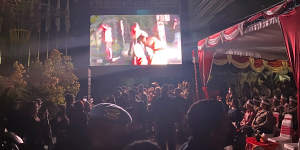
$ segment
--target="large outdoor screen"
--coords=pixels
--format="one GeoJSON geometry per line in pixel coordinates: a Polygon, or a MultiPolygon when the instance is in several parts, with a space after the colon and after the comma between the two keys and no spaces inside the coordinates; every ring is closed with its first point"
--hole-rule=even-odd
{"type": "Polygon", "coordinates": [[[181,42],[180,23],[180,19],[178,15],[172,15],[165,14],[161,15],[94,15],[90,17],[90,65],[93,66],[116,65],[157,65],[178,64],[182,64],[181,42]]]}

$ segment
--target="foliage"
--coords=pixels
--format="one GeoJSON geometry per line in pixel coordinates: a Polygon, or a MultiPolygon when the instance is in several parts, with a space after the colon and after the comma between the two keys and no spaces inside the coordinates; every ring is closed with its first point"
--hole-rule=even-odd
{"type": "Polygon", "coordinates": [[[8,95],[17,99],[22,99],[26,97],[27,97],[26,92],[27,88],[26,90],[27,83],[25,79],[25,75],[26,71],[23,65],[16,61],[13,65],[14,70],[12,74],[7,78],[7,81],[8,87],[5,87],[9,89],[8,91],[8,95]]]}
{"type": "Polygon", "coordinates": [[[8,77],[0,76],[0,95],[9,93],[9,97],[14,97],[11,99],[33,100],[36,98],[41,98],[47,102],[58,104],[64,103],[64,94],[66,91],[70,92],[76,96],[79,91],[80,85],[76,76],[73,72],[74,71],[74,67],[71,61],[71,57],[67,56],[63,56],[58,50],[53,50],[50,54],[49,58],[43,62],[37,61],[33,62],[31,66],[27,68],[27,72],[23,65],[16,62],[14,65],[14,70],[12,74],[8,77]]]}
{"type": "MultiPolygon", "coordinates": [[[[240,96],[254,97],[252,96],[263,95],[270,96],[279,93],[283,92],[277,89],[283,90],[281,86],[287,83],[292,84],[291,76],[289,75],[287,71],[277,72],[273,72],[272,70],[266,69],[261,72],[256,72],[250,69],[246,69],[242,70],[234,68],[230,66],[226,66],[218,67],[214,66],[213,72],[211,76],[213,78],[209,81],[209,85],[211,89],[217,89],[221,90],[222,94],[226,94],[227,90],[226,88],[231,87],[238,98],[240,96]],[[226,80],[223,78],[226,77],[226,80]]],[[[289,91],[293,92],[293,87],[289,87],[289,91]]]]}

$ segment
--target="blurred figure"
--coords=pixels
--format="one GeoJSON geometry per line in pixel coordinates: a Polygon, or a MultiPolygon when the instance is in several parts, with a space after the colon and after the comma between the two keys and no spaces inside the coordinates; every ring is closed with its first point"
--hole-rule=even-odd
{"type": "Polygon", "coordinates": [[[122,150],[161,150],[157,144],[150,141],[144,140],[140,140],[142,141],[136,141],[125,147],[126,148],[122,150]]]}
{"type": "Polygon", "coordinates": [[[101,37],[102,41],[100,50],[105,50],[106,57],[106,61],[110,63],[110,62],[114,61],[111,59],[113,59],[112,52],[112,44],[113,40],[112,35],[112,29],[110,25],[106,24],[101,24],[98,29],[98,31],[101,33],[101,37]]]}
{"type": "Polygon", "coordinates": [[[132,56],[133,58],[134,49],[135,45],[137,42],[138,38],[142,35],[144,35],[146,37],[149,35],[139,27],[141,26],[136,22],[131,26],[130,34],[131,36],[131,41],[130,46],[128,52],[128,56],[132,56]]]}
{"type": "Polygon", "coordinates": [[[70,115],[70,123],[69,136],[68,141],[69,139],[76,149],[83,149],[85,145],[82,144],[83,140],[86,140],[82,137],[86,137],[86,131],[88,120],[87,115],[84,110],[84,104],[81,102],[83,101],[78,101],[75,103],[70,115]]]}
{"type": "Polygon", "coordinates": [[[65,92],[65,96],[64,99],[65,97],[66,107],[66,114],[69,119],[70,117],[70,115],[72,110],[74,106],[75,100],[75,98],[73,94],[67,92],[66,94],[65,92]]]}
{"type": "Polygon", "coordinates": [[[187,114],[188,123],[191,130],[192,136],[189,141],[182,145],[181,150],[223,150],[227,145],[228,136],[231,130],[230,124],[232,123],[227,119],[226,114],[221,103],[215,100],[202,100],[200,101],[196,101],[190,108],[187,114]]]}
{"type": "Polygon", "coordinates": [[[253,120],[256,115],[256,111],[254,110],[254,106],[252,101],[250,100],[249,99],[246,103],[246,111],[244,115],[243,119],[240,124],[242,133],[244,134],[244,136],[250,137],[254,135],[254,133],[252,127],[251,128],[253,120]]]}
{"type": "Polygon", "coordinates": [[[256,116],[256,111],[255,113],[253,102],[250,101],[252,100],[248,100],[246,103],[246,111],[244,115],[243,119],[240,124],[241,127],[245,126],[249,126],[250,127],[255,116],[256,116]]]}
{"type": "Polygon", "coordinates": [[[146,37],[145,36],[147,35],[140,35],[138,38],[136,43],[134,44],[133,49],[133,59],[132,61],[133,65],[148,65],[148,62],[146,48],[143,42],[143,39],[144,41],[146,37]]]}
{"type": "Polygon", "coordinates": [[[69,129],[70,121],[66,114],[66,107],[64,105],[60,105],[59,108],[59,110],[56,116],[52,121],[52,127],[53,135],[55,138],[55,142],[56,146],[55,146],[57,150],[62,150],[67,149],[67,145],[64,144],[67,142],[67,138],[69,129]]]}
{"type": "Polygon", "coordinates": [[[243,119],[243,115],[239,107],[238,101],[236,99],[232,99],[232,101],[230,103],[230,108],[228,112],[229,119],[230,119],[233,124],[234,124],[236,128],[239,128],[240,126],[240,121],[243,119]]]}
{"type": "Polygon", "coordinates": [[[297,101],[294,97],[290,96],[289,98],[289,102],[288,107],[284,114],[292,114],[293,120],[292,119],[293,123],[293,127],[294,131],[297,131],[298,127],[297,114],[297,101]]]}
{"type": "Polygon", "coordinates": [[[271,111],[274,112],[279,112],[278,106],[280,105],[280,101],[278,100],[276,96],[275,95],[272,99],[272,104],[271,111]]]}
{"type": "Polygon", "coordinates": [[[166,146],[170,150],[175,150],[176,142],[175,143],[176,136],[176,132],[175,123],[179,121],[180,115],[180,111],[177,109],[175,101],[169,98],[168,93],[168,87],[164,86],[161,91],[161,95],[159,98],[152,101],[152,113],[156,127],[157,134],[156,137],[158,143],[162,149],[162,150],[166,150],[166,146]]]}
{"type": "Polygon", "coordinates": [[[20,135],[23,137],[26,149],[42,149],[43,147],[43,130],[40,117],[38,116],[39,112],[39,104],[35,102],[29,102],[31,103],[26,103],[22,111],[23,111],[23,117],[19,119],[23,119],[21,120],[19,120],[22,125],[23,126],[20,126],[23,133],[20,135]]]}
{"type": "Polygon", "coordinates": [[[274,117],[273,116],[272,112],[270,110],[270,103],[264,99],[263,100],[260,105],[261,110],[258,111],[254,119],[253,120],[252,124],[252,128],[262,134],[263,133],[268,134],[272,134],[273,132],[273,128],[275,127],[276,121],[274,117]]]}
{"type": "Polygon", "coordinates": [[[126,145],[130,143],[130,138],[129,136],[130,132],[129,128],[132,122],[131,115],[127,111],[120,107],[114,104],[106,103],[102,103],[95,105],[90,114],[90,118],[88,126],[88,141],[89,145],[84,149],[95,150],[119,150],[123,149],[126,145]]]}

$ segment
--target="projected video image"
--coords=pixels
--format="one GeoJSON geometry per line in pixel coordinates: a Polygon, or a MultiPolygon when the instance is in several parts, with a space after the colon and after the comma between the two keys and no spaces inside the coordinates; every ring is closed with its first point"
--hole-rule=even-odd
{"type": "Polygon", "coordinates": [[[157,65],[178,64],[182,64],[180,23],[180,18],[176,15],[94,15],[90,17],[90,66],[117,65],[157,65]]]}

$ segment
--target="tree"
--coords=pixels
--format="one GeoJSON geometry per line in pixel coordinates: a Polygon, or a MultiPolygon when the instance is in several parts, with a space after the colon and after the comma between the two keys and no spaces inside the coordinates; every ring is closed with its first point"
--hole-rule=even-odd
{"type": "Polygon", "coordinates": [[[8,88],[7,86],[8,91],[8,95],[9,95],[16,98],[14,99],[25,99],[23,98],[27,97],[27,88],[26,90],[27,83],[25,79],[26,70],[25,70],[24,66],[17,61],[13,64],[13,66],[14,70],[12,74],[7,78],[8,88]]]}
{"type": "Polygon", "coordinates": [[[37,98],[41,98],[50,103],[59,104],[65,103],[64,98],[64,93],[68,91],[69,92],[76,96],[79,91],[80,85],[77,77],[74,73],[74,67],[71,60],[71,57],[67,56],[63,56],[59,51],[54,49],[50,54],[49,58],[43,62],[37,61],[33,62],[31,66],[26,71],[23,65],[16,61],[13,66],[13,72],[8,77],[0,76],[0,95],[4,95],[4,96],[14,100],[18,99],[21,100],[28,100],[26,101],[34,100],[37,98]]]}
{"type": "MultiPolygon", "coordinates": [[[[50,101],[59,104],[64,103],[64,93],[68,91],[69,92],[70,92],[76,96],[79,91],[80,85],[77,76],[73,73],[74,69],[73,65],[71,61],[71,57],[67,56],[62,56],[62,54],[58,50],[54,49],[50,54],[49,58],[42,64],[39,63],[32,65],[32,74],[29,76],[33,77],[38,76],[40,83],[36,83],[33,81],[31,82],[33,83],[32,87],[38,87],[38,89],[44,89],[40,94],[50,101]],[[36,84],[35,86],[34,83],[36,84]]],[[[36,78],[33,78],[33,80],[36,80],[36,78]]]]}

